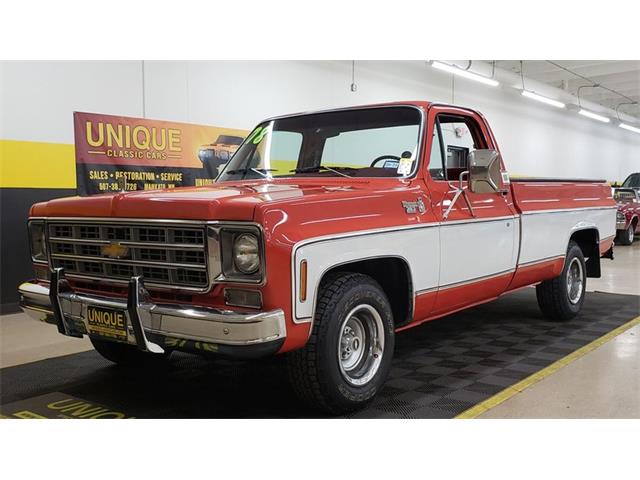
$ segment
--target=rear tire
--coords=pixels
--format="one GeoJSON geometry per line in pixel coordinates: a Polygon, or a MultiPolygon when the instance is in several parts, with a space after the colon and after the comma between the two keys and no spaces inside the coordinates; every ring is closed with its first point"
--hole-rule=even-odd
{"type": "Polygon", "coordinates": [[[634,236],[635,230],[633,223],[630,223],[626,230],[619,230],[617,233],[617,243],[627,246],[632,244],[634,240],[634,236]]]}
{"type": "Polygon", "coordinates": [[[158,367],[166,364],[171,354],[170,350],[162,354],[147,353],[142,351],[131,345],[93,338],[89,338],[95,350],[104,358],[120,366],[133,367],[158,367]]]}
{"type": "Polygon", "coordinates": [[[394,327],[392,311],[387,298],[379,284],[366,275],[350,273],[337,273],[324,279],[320,288],[311,335],[305,347],[289,354],[287,360],[289,377],[297,395],[311,407],[332,414],[341,414],[360,409],[370,402],[382,387],[387,377],[391,363],[394,349],[394,327]]]}
{"type": "Polygon", "coordinates": [[[576,316],[582,308],[586,289],[586,265],[582,249],[572,240],[569,244],[563,270],[558,277],[544,281],[536,286],[536,294],[539,306],[545,316],[554,321],[566,321],[576,316]]]}

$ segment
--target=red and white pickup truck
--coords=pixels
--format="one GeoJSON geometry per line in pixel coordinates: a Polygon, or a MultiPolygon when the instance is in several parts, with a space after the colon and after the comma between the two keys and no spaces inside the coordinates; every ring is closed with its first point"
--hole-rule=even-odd
{"type": "Polygon", "coordinates": [[[468,108],[422,102],[405,102],[292,115],[265,120],[252,131],[212,186],[55,199],[31,207],[29,225],[36,279],[19,286],[22,308],[37,318],[55,324],[62,335],[89,336],[99,354],[118,363],[151,365],[177,350],[251,357],[286,353],[290,377],[302,399],[333,414],[357,409],[373,398],[385,381],[394,351],[394,333],[484,302],[525,286],[536,285],[538,303],[543,313],[551,320],[566,320],[579,313],[585,297],[586,276],[599,277],[601,256],[611,256],[616,226],[616,206],[609,187],[602,181],[580,180],[510,179],[489,126],[481,114],[468,108]]]}

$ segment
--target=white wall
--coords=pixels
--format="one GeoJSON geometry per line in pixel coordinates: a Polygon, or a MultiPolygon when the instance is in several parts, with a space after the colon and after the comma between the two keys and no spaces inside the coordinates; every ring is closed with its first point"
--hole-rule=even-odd
{"type": "Polygon", "coordinates": [[[491,124],[511,173],[525,175],[575,177],[595,177],[621,181],[630,171],[640,171],[640,135],[619,128],[612,124],[605,125],[565,110],[558,110],[522,97],[514,90],[489,87],[462,79],[455,79],[455,95],[452,99],[452,75],[432,69],[421,61],[356,61],[357,92],[350,92],[351,62],[342,61],[168,62],[144,62],[144,110],[142,62],[5,62],[0,65],[0,139],[10,139],[73,143],[72,114],[74,110],[136,116],[163,119],[248,129],[264,117],[299,111],[394,100],[429,100],[470,106],[483,112],[491,124]]]}

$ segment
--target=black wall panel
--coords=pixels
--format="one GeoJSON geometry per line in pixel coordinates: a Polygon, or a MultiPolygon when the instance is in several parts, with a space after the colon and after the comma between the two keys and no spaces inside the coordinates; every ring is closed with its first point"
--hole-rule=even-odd
{"type": "Polygon", "coordinates": [[[30,207],[34,203],[60,197],[76,195],[76,189],[7,188],[1,188],[0,193],[0,297],[1,301],[0,313],[7,313],[18,311],[18,298],[17,286],[22,282],[33,277],[33,272],[31,264],[26,223],[30,207]]]}

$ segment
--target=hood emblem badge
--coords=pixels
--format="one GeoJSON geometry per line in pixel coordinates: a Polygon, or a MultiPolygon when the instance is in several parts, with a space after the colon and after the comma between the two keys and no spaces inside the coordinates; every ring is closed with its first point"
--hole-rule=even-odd
{"type": "Polygon", "coordinates": [[[423,215],[426,211],[426,207],[422,199],[418,198],[416,202],[408,201],[402,201],[401,203],[407,214],[414,214],[418,212],[423,215]]]}
{"type": "Polygon", "coordinates": [[[105,256],[114,259],[120,259],[124,258],[128,255],[129,251],[128,247],[124,246],[117,242],[112,242],[108,244],[101,247],[101,252],[102,256],[105,256]]]}

